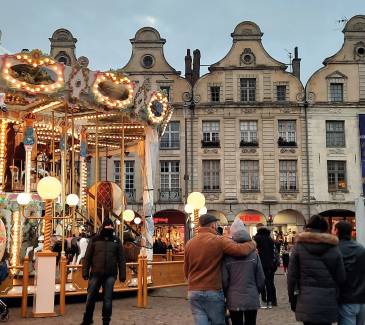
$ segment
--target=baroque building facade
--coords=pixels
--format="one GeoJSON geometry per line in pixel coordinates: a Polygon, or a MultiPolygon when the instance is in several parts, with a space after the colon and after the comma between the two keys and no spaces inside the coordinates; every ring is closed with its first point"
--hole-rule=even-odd
{"type": "MultiPolygon", "coordinates": [[[[181,218],[185,221],[184,206],[188,193],[195,191],[204,192],[207,210],[221,218],[222,224],[232,222],[235,217],[241,217],[253,232],[257,222],[273,224],[279,231],[300,230],[311,214],[318,213],[328,216],[353,216],[355,209],[354,201],[362,192],[361,165],[358,114],[364,112],[365,94],[365,73],[364,54],[365,16],[354,16],[344,28],[345,40],[343,46],[338,53],[324,61],[324,67],[313,74],[305,87],[300,80],[300,59],[296,48],[292,66],[292,72],[288,72],[288,66],[272,58],[262,45],[263,33],[255,23],[246,21],[237,25],[232,34],[232,46],[224,58],[208,67],[208,74],[200,76],[200,51],[194,50],[192,59],[189,49],[185,59],[185,78],[167,63],[163,49],[165,41],[154,28],[146,27],[139,30],[131,41],[132,53],[129,62],[120,70],[139,86],[147,82],[152,89],[165,91],[174,109],[174,114],[161,140],[154,191],[156,219],[181,218]]],[[[140,163],[136,155],[129,153],[126,158],[124,169],[124,182],[129,207],[141,214],[143,193],[140,163]]],[[[60,28],[51,37],[51,54],[62,63],[73,65],[77,61],[75,53],[76,40],[69,31],[60,28]]],[[[100,159],[100,179],[120,183],[120,152],[112,150],[100,159]]],[[[95,163],[93,158],[89,167],[93,170],[95,163]]]]}

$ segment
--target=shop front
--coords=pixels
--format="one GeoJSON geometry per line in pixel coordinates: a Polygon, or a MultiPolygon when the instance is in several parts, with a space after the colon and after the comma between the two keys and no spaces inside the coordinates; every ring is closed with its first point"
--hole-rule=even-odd
{"type": "Polygon", "coordinates": [[[157,212],[153,217],[155,227],[154,234],[154,247],[157,246],[159,251],[161,251],[161,245],[163,246],[162,250],[167,249],[172,249],[174,253],[183,253],[186,234],[185,235],[186,229],[185,215],[183,212],[176,210],[163,210],[157,212]]]}

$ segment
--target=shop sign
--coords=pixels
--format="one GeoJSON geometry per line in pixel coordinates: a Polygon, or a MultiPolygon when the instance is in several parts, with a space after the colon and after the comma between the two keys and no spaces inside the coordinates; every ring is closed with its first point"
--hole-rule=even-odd
{"type": "Polygon", "coordinates": [[[241,220],[245,223],[260,223],[262,218],[262,216],[261,215],[251,214],[243,214],[239,216],[240,220],[241,220]]]}
{"type": "Polygon", "coordinates": [[[169,219],[167,218],[154,217],[153,219],[154,223],[161,224],[159,223],[164,223],[168,224],[169,223],[169,219]]]}

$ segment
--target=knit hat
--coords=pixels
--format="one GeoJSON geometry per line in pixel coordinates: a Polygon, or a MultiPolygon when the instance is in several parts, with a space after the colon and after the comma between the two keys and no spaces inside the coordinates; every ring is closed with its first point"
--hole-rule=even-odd
{"type": "Polygon", "coordinates": [[[231,226],[230,229],[230,233],[232,237],[233,240],[240,243],[243,242],[250,241],[251,239],[251,237],[247,231],[245,226],[243,222],[239,219],[235,219],[235,220],[231,226]]]}
{"type": "Polygon", "coordinates": [[[114,229],[114,224],[112,220],[109,218],[105,218],[107,219],[104,219],[102,226],[102,228],[104,228],[108,226],[113,226],[114,229]]]}

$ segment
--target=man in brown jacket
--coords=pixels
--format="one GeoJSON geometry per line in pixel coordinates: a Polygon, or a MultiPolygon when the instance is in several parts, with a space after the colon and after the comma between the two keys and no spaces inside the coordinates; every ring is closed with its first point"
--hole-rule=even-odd
{"type": "Polygon", "coordinates": [[[218,219],[214,216],[206,214],[199,217],[199,225],[198,234],[187,243],[185,249],[184,269],[186,278],[188,279],[189,290],[188,294],[192,312],[196,325],[225,325],[225,310],[224,297],[222,289],[222,282],[221,265],[224,254],[235,256],[246,256],[256,249],[256,245],[252,240],[244,243],[237,243],[226,237],[218,235],[216,230],[218,219]]]}

